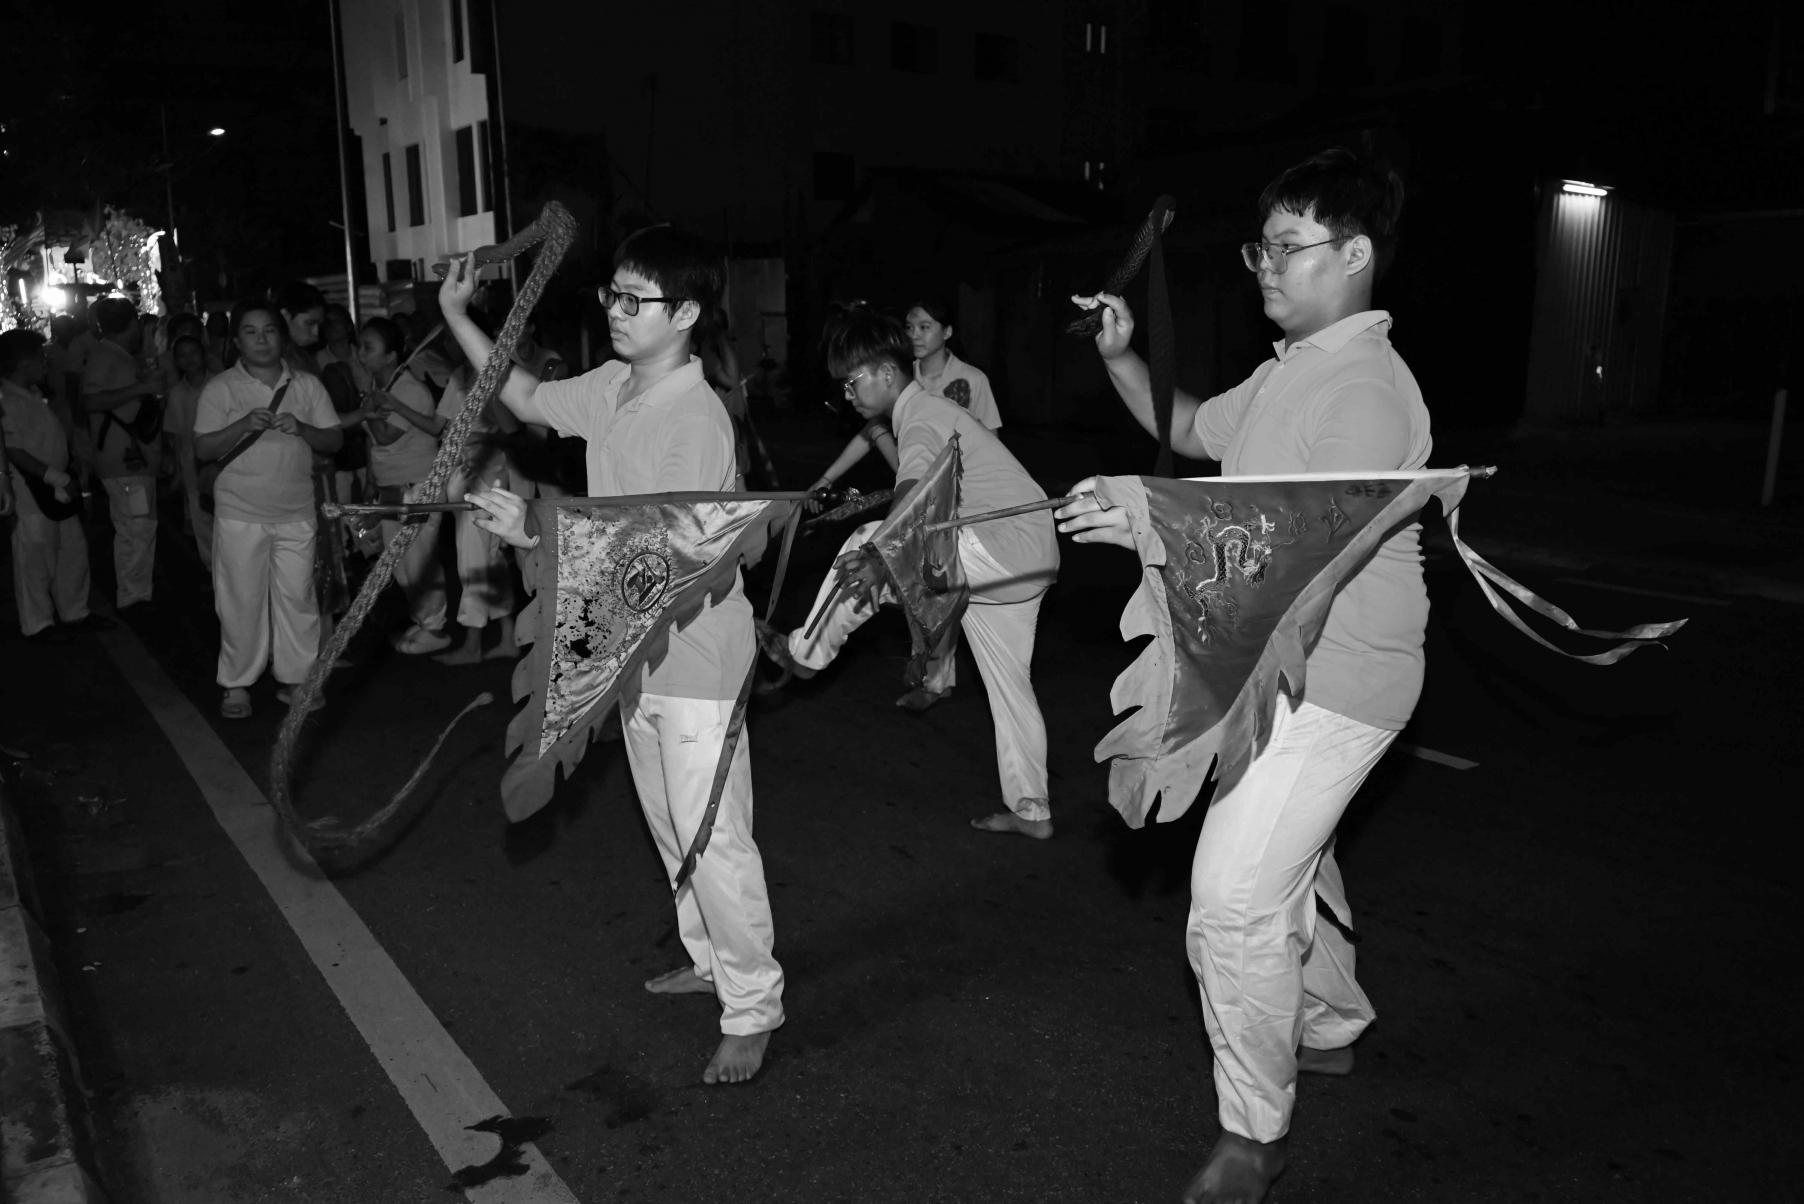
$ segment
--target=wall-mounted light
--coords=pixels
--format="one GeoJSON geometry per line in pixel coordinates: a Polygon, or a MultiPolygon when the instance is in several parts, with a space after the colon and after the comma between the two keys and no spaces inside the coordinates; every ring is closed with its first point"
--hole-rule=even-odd
{"type": "Polygon", "coordinates": [[[1566,193],[1600,198],[1606,196],[1610,190],[1608,187],[1575,180],[1563,180],[1562,185],[1562,191],[1566,193]]]}
{"type": "Polygon", "coordinates": [[[210,136],[217,137],[225,136],[226,130],[222,127],[213,127],[208,132],[210,136]]]}

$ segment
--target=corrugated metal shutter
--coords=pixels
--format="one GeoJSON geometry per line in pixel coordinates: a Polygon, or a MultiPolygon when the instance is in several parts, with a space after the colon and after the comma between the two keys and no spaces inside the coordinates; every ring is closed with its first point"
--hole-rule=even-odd
{"type": "Polygon", "coordinates": [[[1672,215],[1636,206],[1616,196],[1592,197],[1566,193],[1555,183],[1548,186],[1538,223],[1536,284],[1525,417],[1542,422],[1590,422],[1646,410],[1656,402],[1674,223],[1672,215]]]}

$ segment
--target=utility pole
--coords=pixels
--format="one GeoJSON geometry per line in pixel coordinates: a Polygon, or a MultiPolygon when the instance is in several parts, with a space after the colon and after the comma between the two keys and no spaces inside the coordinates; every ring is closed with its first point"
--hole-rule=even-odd
{"type": "Polygon", "coordinates": [[[326,0],[330,15],[334,77],[334,93],[337,130],[338,165],[345,248],[347,303],[354,329],[360,326],[359,300],[353,219],[347,164],[345,72],[338,0],[326,0]]]}

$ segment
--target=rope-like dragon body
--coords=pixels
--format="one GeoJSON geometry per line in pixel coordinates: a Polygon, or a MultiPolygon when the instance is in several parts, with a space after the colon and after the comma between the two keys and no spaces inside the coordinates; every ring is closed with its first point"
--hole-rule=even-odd
{"type": "MultiPolygon", "coordinates": [[[[287,828],[312,855],[328,855],[342,866],[344,859],[378,848],[401,814],[403,804],[456,722],[476,707],[493,700],[484,692],[451,721],[415,772],[381,810],[349,829],[333,817],[303,823],[293,806],[292,778],[302,729],[337,661],[361,627],[400,561],[423,527],[419,524],[403,524],[377,561],[327,646],[322,650],[280,728],[270,767],[270,801],[287,828]]],[[[505,262],[538,245],[539,253],[461,410],[445,428],[431,471],[416,492],[427,500],[441,499],[483,408],[498,395],[527,320],[578,231],[574,218],[558,202],[548,202],[535,221],[507,242],[475,252],[477,266],[505,262]]]]}

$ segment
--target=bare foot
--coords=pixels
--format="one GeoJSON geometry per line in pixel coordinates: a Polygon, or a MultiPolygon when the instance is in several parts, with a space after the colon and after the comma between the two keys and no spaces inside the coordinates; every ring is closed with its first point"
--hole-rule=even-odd
{"type": "Polygon", "coordinates": [[[1050,839],[1054,833],[1051,820],[1026,821],[1010,812],[1000,812],[969,821],[976,830],[1005,834],[1018,834],[1039,840],[1050,839]]]}
{"type": "Polygon", "coordinates": [[[1282,1172],[1286,1163],[1287,1137],[1268,1143],[1261,1143],[1223,1130],[1206,1164],[1186,1188],[1182,1199],[1185,1204],[1258,1204],[1265,1199],[1271,1185],[1282,1172]]]}
{"type": "Polygon", "coordinates": [[[756,1075],[761,1067],[771,1034],[766,1031],[748,1035],[725,1035],[703,1074],[704,1084],[732,1084],[748,1082],[756,1075]]]}
{"type": "Polygon", "coordinates": [[[1353,1047],[1349,1046],[1332,1049],[1316,1049],[1301,1045],[1297,1052],[1297,1067],[1299,1072],[1333,1076],[1346,1076],[1351,1074],[1354,1068],[1355,1058],[1353,1047]]]}
{"type": "Polygon", "coordinates": [[[649,993],[666,995],[689,994],[715,994],[714,984],[703,978],[691,967],[682,967],[646,981],[643,986],[649,993]]]}

